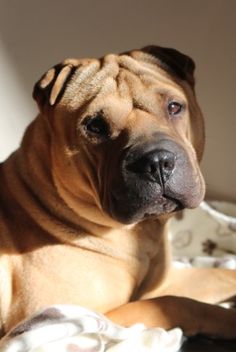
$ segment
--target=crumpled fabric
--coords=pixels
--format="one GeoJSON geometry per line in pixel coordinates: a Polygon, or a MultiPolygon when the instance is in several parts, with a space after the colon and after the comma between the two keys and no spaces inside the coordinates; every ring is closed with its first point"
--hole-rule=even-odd
{"type": "Polygon", "coordinates": [[[183,341],[183,335],[181,329],[177,328],[167,331],[161,328],[147,328],[142,324],[136,324],[128,328],[122,327],[113,323],[104,316],[79,306],[57,305],[46,309],[29,319],[16,326],[0,343],[0,351],[5,352],[101,352],[105,351],[110,352],[121,352],[125,351],[146,352],[175,352],[179,351],[183,341]]]}

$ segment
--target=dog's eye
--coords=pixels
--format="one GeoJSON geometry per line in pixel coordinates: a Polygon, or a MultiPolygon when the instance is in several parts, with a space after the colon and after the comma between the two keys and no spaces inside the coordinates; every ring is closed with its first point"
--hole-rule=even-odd
{"type": "Polygon", "coordinates": [[[168,113],[170,116],[174,116],[178,115],[182,112],[183,108],[183,105],[180,103],[175,101],[171,101],[168,105],[168,113]]]}
{"type": "Polygon", "coordinates": [[[110,134],[110,130],[108,125],[104,117],[101,113],[98,113],[97,115],[91,116],[86,117],[85,120],[84,127],[85,125],[86,132],[94,136],[99,137],[108,138],[110,134]]]}

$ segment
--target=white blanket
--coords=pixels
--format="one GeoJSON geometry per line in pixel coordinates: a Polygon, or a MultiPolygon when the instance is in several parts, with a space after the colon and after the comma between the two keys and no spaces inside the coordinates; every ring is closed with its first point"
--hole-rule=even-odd
{"type": "Polygon", "coordinates": [[[131,351],[142,352],[147,351],[174,352],[179,350],[182,340],[182,333],[180,329],[176,328],[168,332],[159,328],[147,329],[141,324],[137,324],[129,328],[124,328],[114,324],[103,316],[84,308],[75,306],[64,305],[62,306],[53,306],[41,312],[36,316],[29,320],[17,326],[1,343],[0,351],[9,352],[101,352],[105,351],[114,352],[131,351]]]}
{"type": "MultiPolygon", "coordinates": [[[[0,352],[85,352],[117,352],[130,351],[143,352],[147,351],[152,352],[178,352],[184,339],[181,329],[177,328],[170,331],[166,331],[160,328],[148,329],[142,324],[137,324],[129,328],[125,328],[114,324],[102,315],[77,306],[63,305],[50,307],[28,320],[20,324],[7,335],[0,343],[0,352]]],[[[204,267],[223,267],[236,270],[236,205],[219,202],[208,203],[203,202],[197,210],[185,210],[182,217],[173,219],[170,228],[170,237],[173,247],[174,265],[180,268],[189,266],[204,267]]]]}

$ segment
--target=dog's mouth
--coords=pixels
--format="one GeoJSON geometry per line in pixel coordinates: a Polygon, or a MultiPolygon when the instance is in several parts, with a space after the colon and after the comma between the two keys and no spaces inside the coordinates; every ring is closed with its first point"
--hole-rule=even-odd
{"type": "Polygon", "coordinates": [[[143,196],[143,197],[139,194],[138,196],[134,197],[128,193],[117,193],[113,192],[111,196],[110,207],[109,211],[112,217],[121,222],[127,224],[129,224],[142,221],[147,219],[156,218],[160,216],[170,214],[181,210],[185,207],[183,203],[177,199],[164,194],[159,194],[154,197],[143,196]]]}
{"type": "Polygon", "coordinates": [[[163,195],[162,197],[162,201],[160,201],[160,205],[162,205],[163,211],[163,213],[162,214],[158,214],[155,212],[145,212],[144,214],[144,218],[154,218],[158,215],[167,214],[173,213],[174,212],[183,210],[185,208],[183,204],[178,200],[171,197],[170,197],[163,195]]]}

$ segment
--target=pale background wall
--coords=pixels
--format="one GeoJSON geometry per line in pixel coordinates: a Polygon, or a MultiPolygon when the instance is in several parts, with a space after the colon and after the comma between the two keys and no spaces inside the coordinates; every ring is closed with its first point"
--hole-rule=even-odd
{"type": "Polygon", "coordinates": [[[36,114],[36,108],[31,96],[33,84],[47,68],[67,57],[99,56],[105,53],[123,51],[127,49],[142,47],[147,44],[156,44],[177,48],[193,57],[197,65],[197,94],[206,118],[207,142],[203,167],[208,187],[208,193],[211,197],[236,200],[236,66],[236,0],[230,0],[92,0],[81,1],[71,0],[0,0],[0,159],[4,159],[18,144],[25,127],[36,114]]]}

